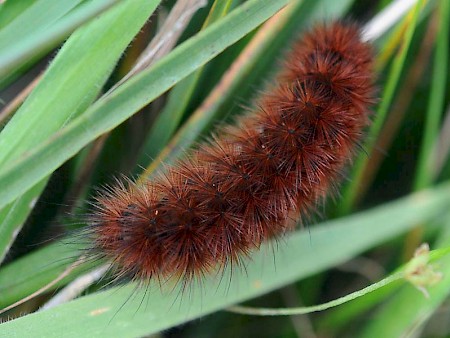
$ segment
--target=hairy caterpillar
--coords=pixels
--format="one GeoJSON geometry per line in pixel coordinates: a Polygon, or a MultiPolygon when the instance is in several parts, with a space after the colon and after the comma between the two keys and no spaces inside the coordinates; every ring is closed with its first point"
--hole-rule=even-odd
{"type": "Polygon", "coordinates": [[[373,100],[373,64],[371,47],[361,40],[359,27],[355,24],[336,22],[316,27],[295,44],[274,84],[255,102],[255,108],[238,119],[235,125],[222,128],[207,142],[202,144],[186,158],[177,162],[156,178],[141,185],[121,184],[106,190],[97,199],[94,212],[89,218],[89,233],[92,238],[93,254],[112,260],[117,276],[127,276],[142,282],[155,278],[162,280],[174,278],[186,283],[215,269],[221,270],[229,264],[237,264],[254,249],[267,239],[276,238],[293,227],[292,219],[307,215],[339,180],[343,166],[350,160],[368,122],[367,110],[373,100]]]}

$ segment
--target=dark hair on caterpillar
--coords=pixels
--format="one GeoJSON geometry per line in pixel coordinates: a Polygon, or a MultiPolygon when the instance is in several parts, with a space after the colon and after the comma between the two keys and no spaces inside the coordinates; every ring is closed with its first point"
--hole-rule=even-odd
{"type": "Polygon", "coordinates": [[[339,181],[343,168],[351,159],[368,123],[368,110],[374,99],[374,80],[372,47],[362,40],[360,29],[355,23],[337,22],[317,26],[297,42],[284,61],[284,66],[276,80],[256,101],[253,108],[237,119],[234,125],[220,128],[214,136],[151,180],[140,185],[130,182],[105,189],[96,199],[94,211],[88,218],[88,232],[92,239],[92,256],[105,257],[111,261],[118,277],[126,276],[144,283],[154,278],[165,280],[174,278],[186,283],[214,270],[220,271],[229,264],[237,265],[264,241],[281,236],[296,225],[293,221],[311,213],[339,181]]]}

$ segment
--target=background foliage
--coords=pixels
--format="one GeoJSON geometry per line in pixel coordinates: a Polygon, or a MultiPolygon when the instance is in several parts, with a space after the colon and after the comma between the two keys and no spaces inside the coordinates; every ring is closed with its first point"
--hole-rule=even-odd
{"type": "Polygon", "coordinates": [[[450,2],[445,0],[421,1],[375,42],[380,101],[375,108],[363,150],[348,171],[348,179],[342,184],[340,194],[320,208],[320,214],[305,227],[254,253],[245,268],[209,276],[183,293],[177,286],[155,284],[136,290],[136,285],[110,286],[106,277],[83,290],[81,297],[51,309],[34,312],[66,284],[91,276],[95,264],[72,265],[87,244],[71,235],[84,225],[76,219],[89,211],[89,200],[100,186],[113,183],[120,174],[145,179],[164,163],[170,163],[218,124],[232,120],[276,72],[278,61],[294,38],[317,22],[326,22],[338,18],[351,18],[364,24],[391,5],[390,0],[302,0],[210,0],[184,25],[181,17],[167,15],[174,7],[199,5],[204,1],[110,0],[59,1],[49,0],[8,0],[0,5],[0,129],[0,308],[4,308],[46,286],[44,293],[2,314],[0,335],[62,337],[99,336],[136,337],[151,334],[174,337],[224,336],[293,337],[390,337],[409,336],[438,337],[450,335],[448,296],[450,292],[450,260],[446,255],[450,246],[450,167],[449,53],[450,2]],[[432,267],[444,276],[436,285],[425,285],[429,298],[406,278],[416,262],[407,263],[422,242],[430,243],[432,267]],[[335,299],[346,303],[325,311],[293,316],[258,317],[220,311],[236,303],[265,308],[298,308],[297,312],[309,312],[307,307],[335,299]],[[134,77],[125,77],[142,53],[150,59],[134,77]],[[375,288],[356,294],[357,298],[348,302],[345,296],[368,286],[375,288]],[[153,49],[144,49],[153,38],[153,49]]]}

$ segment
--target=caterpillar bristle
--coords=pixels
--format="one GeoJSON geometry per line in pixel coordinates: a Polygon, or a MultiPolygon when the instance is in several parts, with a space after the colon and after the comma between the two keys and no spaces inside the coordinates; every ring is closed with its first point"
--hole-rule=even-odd
{"type": "Polygon", "coordinates": [[[209,141],[203,143],[186,158],[177,162],[155,178],[139,186],[131,182],[119,185],[102,193],[96,200],[96,209],[89,219],[94,251],[112,261],[119,276],[126,276],[144,283],[156,278],[160,281],[174,278],[186,284],[215,270],[220,272],[228,265],[239,265],[243,257],[248,256],[266,240],[279,237],[295,226],[291,219],[309,215],[330,191],[334,190],[343,168],[350,160],[368,122],[368,110],[374,99],[372,47],[361,40],[358,26],[350,23],[336,22],[328,25],[319,25],[297,42],[288,55],[276,83],[255,102],[253,109],[237,119],[235,125],[222,127],[209,141]]]}

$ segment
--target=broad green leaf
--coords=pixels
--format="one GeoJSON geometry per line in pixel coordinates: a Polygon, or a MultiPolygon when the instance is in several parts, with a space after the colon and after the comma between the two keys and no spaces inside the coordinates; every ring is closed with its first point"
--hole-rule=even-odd
{"type": "Polygon", "coordinates": [[[32,314],[0,325],[0,330],[6,334],[24,335],[31,330],[36,336],[57,337],[63,329],[67,337],[88,336],[132,337],[146,335],[157,332],[265,293],[343,262],[378,244],[406,231],[418,222],[422,222],[438,215],[447,209],[450,196],[450,182],[436,188],[422,192],[352,216],[324,223],[318,226],[312,227],[310,231],[299,231],[287,237],[283,244],[274,244],[280,249],[274,253],[273,245],[267,244],[259,251],[253,254],[245,269],[227,270],[224,275],[210,276],[199,284],[195,283],[184,293],[167,285],[161,290],[157,283],[151,284],[148,289],[136,289],[136,285],[131,284],[90,295],[49,310],[32,314]]]}
{"type": "Polygon", "coordinates": [[[144,106],[159,96],[176,83],[210,60],[224,49],[238,40],[276,12],[286,4],[287,0],[274,1],[264,0],[250,0],[225,17],[198,34],[181,45],[152,67],[140,73],[109,95],[99,100],[82,115],[78,117],[50,139],[18,160],[1,169],[0,176],[0,207],[4,206],[19,196],[40,180],[48,175],[92,141],[102,134],[114,128],[144,106]]]}

